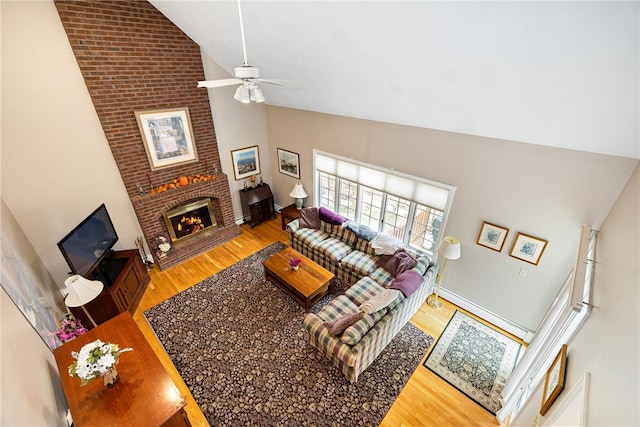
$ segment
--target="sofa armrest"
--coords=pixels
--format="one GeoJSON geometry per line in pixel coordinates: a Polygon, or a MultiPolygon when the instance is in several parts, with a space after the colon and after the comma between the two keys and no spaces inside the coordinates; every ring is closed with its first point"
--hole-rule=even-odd
{"type": "Polygon", "coordinates": [[[299,229],[299,219],[296,219],[288,223],[286,227],[290,234],[292,234],[299,229]]]}

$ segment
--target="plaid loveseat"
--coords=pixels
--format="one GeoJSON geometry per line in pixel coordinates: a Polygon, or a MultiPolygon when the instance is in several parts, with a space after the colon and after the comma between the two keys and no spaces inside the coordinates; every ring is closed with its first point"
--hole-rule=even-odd
{"type": "Polygon", "coordinates": [[[291,246],[296,250],[333,273],[342,281],[351,285],[344,294],[337,297],[316,314],[310,313],[304,318],[303,325],[309,336],[309,343],[331,360],[343,373],[350,382],[356,382],[359,374],[367,368],[419,308],[433,289],[438,266],[432,265],[427,255],[416,255],[417,264],[412,269],[423,277],[422,283],[415,293],[406,298],[401,294],[388,306],[372,314],[368,314],[338,335],[331,335],[325,324],[346,315],[357,312],[362,303],[378,295],[393,284],[395,278],[383,268],[376,266],[377,256],[369,241],[359,238],[352,231],[341,225],[332,225],[322,221],[319,229],[300,228],[297,219],[288,225],[291,246]]]}

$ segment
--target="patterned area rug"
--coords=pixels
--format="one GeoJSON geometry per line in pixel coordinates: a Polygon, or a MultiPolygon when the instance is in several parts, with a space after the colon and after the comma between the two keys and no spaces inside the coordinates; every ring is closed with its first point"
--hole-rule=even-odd
{"type": "Polygon", "coordinates": [[[492,413],[495,414],[501,407],[499,396],[516,363],[521,346],[521,344],[459,311],[456,311],[424,364],[428,368],[434,372],[492,413]]]}
{"type": "MultiPolygon", "coordinates": [[[[343,425],[378,426],[434,340],[412,325],[407,324],[368,369],[360,375],[357,384],[350,384],[332,363],[307,343],[307,336],[301,325],[306,312],[301,306],[264,278],[262,261],[285,247],[279,242],[268,247],[158,305],[146,311],[145,315],[211,425],[317,426],[343,425]]],[[[333,292],[311,308],[314,313],[343,290],[339,284],[333,292]]]]}

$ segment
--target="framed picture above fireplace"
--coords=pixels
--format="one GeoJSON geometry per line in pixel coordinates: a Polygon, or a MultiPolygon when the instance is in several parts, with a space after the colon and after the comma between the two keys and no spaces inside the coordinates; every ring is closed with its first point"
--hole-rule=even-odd
{"type": "Polygon", "coordinates": [[[198,158],[190,120],[189,111],[187,107],[182,108],[135,111],[134,112],[152,171],[175,166],[181,164],[195,162],[198,158]]]}
{"type": "Polygon", "coordinates": [[[260,174],[260,169],[259,146],[253,146],[245,148],[231,151],[232,161],[235,179],[236,180],[240,180],[255,175],[260,174]]]}

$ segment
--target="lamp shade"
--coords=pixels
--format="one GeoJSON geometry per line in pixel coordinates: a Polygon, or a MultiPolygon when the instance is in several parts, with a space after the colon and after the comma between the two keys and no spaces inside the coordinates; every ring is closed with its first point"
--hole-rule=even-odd
{"type": "Polygon", "coordinates": [[[78,307],[88,303],[97,297],[102,292],[103,286],[102,282],[98,281],[91,281],[79,275],[72,275],[65,282],[68,293],[64,303],[69,307],[78,307]]]}
{"type": "Polygon", "coordinates": [[[453,236],[445,236],[439,246],[438,250],[438,254],[446,259],[450,260],[454,260],[460,258],[461,254],[460,242],[459,239],[453,236]]]}
{"type": "Polygon", "coordinates": [[[242,103],[250,103],[250,98],[249,89],[244,86],[246,85],[242,85],[238,87],[234,96],[235,97],[233,98],[242,103]]]}
{"type": "Polygon", "coordinates": [[[296,183],[293,189],[289,194],[290,197],[297,198],[304,198],[308,197],[308,195],[305,191],[301,183],[296,183]]]}

